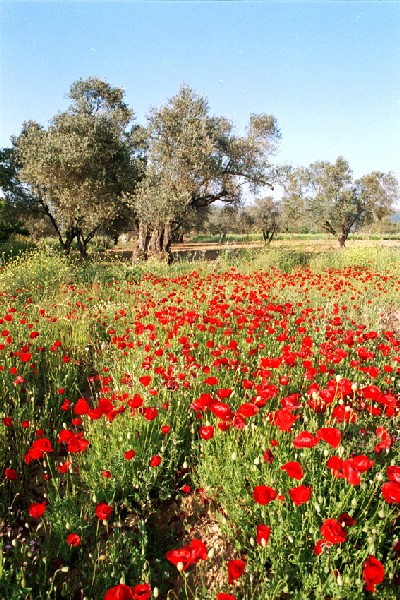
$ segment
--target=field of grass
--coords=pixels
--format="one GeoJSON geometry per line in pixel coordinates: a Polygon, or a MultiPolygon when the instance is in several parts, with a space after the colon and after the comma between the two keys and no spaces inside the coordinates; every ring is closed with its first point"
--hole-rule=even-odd
{"type": "Polygon", "coordinates": [[[307,251],[279,246],[221,255],[213,262],[176,261],[172,266],[114,261],[75,262],[48,251],[31,251],[4,264],[0,271],[0,597],[9,600],[69,599],[74,600],[160,599],[227,600],[322,600],[378,598],[396,600],[400,583],[400,458],[399,447],[400,371],[400,250],[395,248],[353,246],[343,251],[307,251]]]}

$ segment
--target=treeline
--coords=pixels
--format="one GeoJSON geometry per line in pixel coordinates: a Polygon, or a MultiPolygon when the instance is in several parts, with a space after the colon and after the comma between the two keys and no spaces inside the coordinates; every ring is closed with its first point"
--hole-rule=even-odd
{"type": "Polygon", "coordinates": [[[132,232],[136,240],[135,257],[145,259],[152,255],[168,260],[172,241],[180,239],[185,230],[199,228],[219,214],[230,221],[245,197],[254,196],[254,205],[242,211],[253,230],[260,231],[267,243],[282,228],[288,230],[299,225],[320,227],[334,235],[343,246],[349,233],[359,227],[383,222],[391,213],[399,195],[398,183],[393,174],[375,171],[355,181],[348,163],[340,156],[335,163],[317,162],[307,167],[280,166],[272,163],[281,137],[276,118],[268,114],[251,114],[244,135],[238,135],[232,122],[226,118],[211,115],[207,100],[185,85],[160,108],[151,110],[144,125],[137,124],[132,110],[125,103],[123,90],[94,77],[73,83],[69,92],[70,106],[53,117],[47,128],[33,121],[24,122],[20,134],[12,138],[10,147],[0,151],[0,186],[2,191],[0,217],[6,236],[15,231],[29,231],[39,237],[56,236],[65,253],[69,253],[75,241],[82,256],[86,258],[89,243],[96,235],[108,236],[115,240],[125,231],[132,232]],[[282,189],[282,198],[277,202],[268,192],[277,185],[282,189]],[[210,210],[214,204],[225,206],[223,210],[210,210]]]}

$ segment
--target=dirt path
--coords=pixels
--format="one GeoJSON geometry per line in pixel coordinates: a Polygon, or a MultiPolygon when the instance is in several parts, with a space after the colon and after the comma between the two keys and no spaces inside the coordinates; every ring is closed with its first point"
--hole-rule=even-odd
{"type": "MultiPolygon", "coordinates": [[[[262,241],[242,243],[238,242],[229,242],[224,244],[214,243],[205,243],[187,242],[172,245],[172,253],[177,260],[216,260],[221,252],[230,251],[236,251],[250,249],[260,249],[265,247],[262,241]]],[[[339,249],[336,239],[296,239],[290,239],[274,240],[269,247],[274,248],[284,247],[295,250],[309,252],[320,252],[339,249]]],[[[346,248],[363,247],[396,247],[400,249],[400,240],[355,240],[349,239],[346,244],[346,248]]],[[[128,260],[132,258],[132,248],[128,245],[124,248],[114,248],[107,251],[108,253],[117,255],[128,260]]]]}

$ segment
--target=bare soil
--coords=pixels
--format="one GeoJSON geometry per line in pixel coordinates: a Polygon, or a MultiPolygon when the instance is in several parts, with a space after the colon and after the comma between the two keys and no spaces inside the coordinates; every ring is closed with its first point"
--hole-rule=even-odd
{"type": "MultiPolygon", "coordinates": [[[[238,251],[250,249],[260,249],[266,247],[262,241],[254,242],[228,242],[224,244],[214,243],[208,243],[186,242],[178,244],[173,244],[171,250],[175,259],[180,260],[216,260],[220,254],[226,251],[238,251]]],[[[295,250],[309,252],[321,252],[329,250],[339,250],[338,242],[334,238],[330,239],[297,239],[291,239],[273,240],[269,247],[273,248],[286,247],[295,250]]],[[[396,247],[400,249],[400,240],[353,240],[351,239],[346,242],[346,248],[387,247],[396,247]]],[[[127,246],[114,248],[107,251],[108,254],[116,255],[128,260],[132,258],[132,246],[128,243],[127,246]]]]}

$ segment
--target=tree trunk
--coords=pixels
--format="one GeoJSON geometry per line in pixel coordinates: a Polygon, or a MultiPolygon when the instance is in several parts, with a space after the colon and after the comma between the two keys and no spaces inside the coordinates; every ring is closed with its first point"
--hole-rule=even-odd
{"type": "Polygon", "coordinates": [[[338,237],[339,244],[340,248],[346,247],[345,246],[345,244],[347,240],[350,233],[350,227],[343,227],[342,230],[341,234],[338,237]]]}
{"type": "Polygon", "coordinates": [[[152,257],[160,260],[167,261],[169,265],[172,261],[172,255],[170,250],[171,246],[171,228],[169,224],[155,228],[152,232],[149,243],[148,254],[152,257]]]}
{"type": "Polygon", "coordinates": [[[147,226],[142,225],[144,224],[139,224],[138,229],[138,237],[135,250],[133,252],[132,256],[132,260],[147,260],[148,256],[150,237],[150,232],[147,226]]]}
{"type": "Polygon", "coordinates": [[[80,254],[81,258],[85,259],[85,261],[88,257],[87,249],[87,245],[89,240],[87,238],[85,239],[81,233],[78,233],[77,237],[77,241],[80,254]]]}
{"type": "Polygon", "coordinates": [[[262,233],[264,241],[265,244],[268,245],[271,243],[274,236],[276,232],[276,229],[272,228],[274,229],[263,230],[262,233]]]}
{"type": "Polygon", "coordinates": [[[58,225],[58,224],[46,203],[42,200],[41,205],[44,212],[49,219],[56,233],[63,251],[66,256],[70,255],[71,246],[73,241],[77,234],[76,228],[74,227],[69,228],[65,233],[65,240],[58,225]]]}

